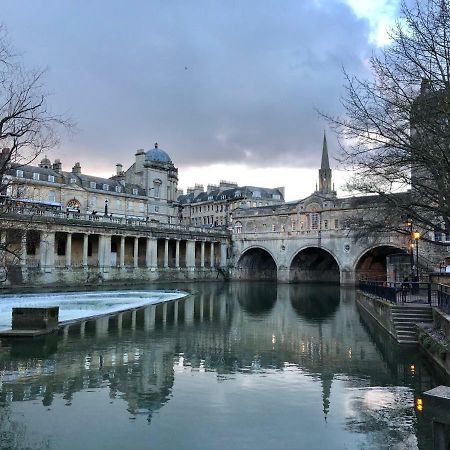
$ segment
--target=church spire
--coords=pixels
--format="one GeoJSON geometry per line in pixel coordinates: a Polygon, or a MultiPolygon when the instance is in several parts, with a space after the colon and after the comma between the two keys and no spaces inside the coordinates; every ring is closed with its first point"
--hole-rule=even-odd
{"type": "Polygon", "coordinates": [[[326,134],[324,130],[323,144],[322,153],[321,167],[319,170],[319,192],[323,194],[334,194],[332,187],[332,171],[329,162],[328,150],[326,134]]]}
{"type": "Polygon", "coordinates": [[[327,141],[326,137],[326,133],[324,130],[323,143],[322,156],[321,165],[321,169],[330,169],[328,153],[327,141]]]}

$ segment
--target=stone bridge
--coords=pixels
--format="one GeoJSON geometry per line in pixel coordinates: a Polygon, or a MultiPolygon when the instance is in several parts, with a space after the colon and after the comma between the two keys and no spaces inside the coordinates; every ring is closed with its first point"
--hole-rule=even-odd
{"type": "Polygon", "coordinates": [[[370,238],[357,239],[347,230],[309,230],[300,231],[233,234],[232,261],[232,276],[236,279],[271,279],[283,282],[300,282],[304,281],[325,282],[335,282],[344,285],[353,285],[358,278],[367,276],[385,278],[387,272],[386,257],[395,254],[403,254],[408,255],[410,247],[410,237],[397,234],[385,234],[370,238]]]}

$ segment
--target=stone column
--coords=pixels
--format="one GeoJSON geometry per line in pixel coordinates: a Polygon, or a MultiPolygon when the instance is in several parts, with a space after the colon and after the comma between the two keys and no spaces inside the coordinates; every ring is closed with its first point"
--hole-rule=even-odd
{"type": "Polygon", "coordinates": [[[167,304],[165,301],[162,306],[163,306],[163,316],[162,320],[164,325],[166,324],[167,320],[167,304]]]}
{"type": "Polygon", "coordinates": [[[22,233],[21,237],[21,241],[20,260],[20,265],[22,266],[26,266],[27,260],[26,240],[26,231],[22,233]]]}
{"type": "Polygon", "coordinates": [[[177,324],[178,320],[178,313],[179,301],[175,301],[174,306],[174,324],[177,324]]]}
{"type": "Polygon", "coordinates": [[[55,255],[55,232],[43,232],[41,234],[40,253],[40,257],[41,269],[45,272],[50,273],[54,267],[55,255]]]}
{"type": "Polygon", "coordinates": [[[104,256],[104,272],[109,271],[109,270],[111,266],[111,236],[109,235],[105,235],[103,241],[104,248],[103,252],[104,256]]]}
{"type": "Polygon", "coordinates": [[[71,267],[72,265],[72,235],[71,233],[67,233],[66,238],[66,256],[66,267],[71,267]]]}
{"type": "Polygon", "coordinates": [[[225,268],[227,265],[227,243],[222,243],[224,242],[220,243],[220,266],[221,268],[225,268]]]}
{"type": "Polygon", "coordinates": [[[151,268],[156,268],[157,266],[157,239],[152,238],[148,238],[146,244],[146,267],[151,268]]]}
{"type": "Polygon", "coordinates": [[[156,309],[154,305],[151,305],[144,310],[144,327],[146,331],[149,331],[154,329],[155,325],[156,309]]]}
{"type": "Polygon", "coordinates": [[[188,324],[192,324],[194,320],[194,300],[193,298],[190,298],[186,299],[184,304],[185,318],[185,323],[188,324]]]}
{"type": "Polygon", "coordinates": [[[103,235],[99,235],[98,238],[98,261],[100,270],[103,270],[104,264],[104,237],[103,235]]]}
{"type": "Polygon", "coordinates": [[[203,322],[204,310],[204,294],[201,294],[200,301],[200,312],[199,310],[200,316],[200,322],[203,322]]]}
{"type": "Polygon", "coordinates": [[[169,256],[169,240],[167,239],[165,239],[164,244],[164,268],[167,268],[169,265],[169,260],[168,262],[169,256]]]}
{"type": "Polygon", "coordinates": [[[186,245],[186,267],[192,269],[195,267],[195,241],[191,240],[187,240],[186,245]]]}
{"type": "Polygon", "coordinates": [[[211,242],[210,253],[210,267],[213,268],[215,267],[215,251],[214,253],[215,247],[214,242],[211,242]]]}
{"type": "Polygon", "coordinates": [[[84,234],[83,237],[83,257],[82,255],[83,260],[82,263],[84,268],[87,268],[88,264],[88,242],[89,236],[88,234],[84,234]]]}
{"type": "Polygon", "coordinates": [[[205,267],[205,243],[203,240],[201,243],[201,252],[200,267],[203,268],[205,267]]]}
{"type": "Polygon", "coordinates": [[[138,247],[139,243],[138,241],[138,237],[135,237],[134,240],[134,248],[133,255],[134,267],[137,268],[138,266],[138,247]]]}
{"type": "Polygon", "coordinates": [[[131,327],[132,331],[135,331],[136,327],[136,324],[137,312],[138,311],[134,310],[132,311],[131,312],[131,327]]]}
{"type": "Polygon", "coordinates": [[[121,236],[120,245],[120,249],[119,264],[121,268],[125,267],[125,236],[121,236]]]}
{"type": "Polygon", "coordinates": [[[177,239],[175,245],[176,245],[175,250],[175,267],[178,268],[180,267],[180,240],[177,239]]]}

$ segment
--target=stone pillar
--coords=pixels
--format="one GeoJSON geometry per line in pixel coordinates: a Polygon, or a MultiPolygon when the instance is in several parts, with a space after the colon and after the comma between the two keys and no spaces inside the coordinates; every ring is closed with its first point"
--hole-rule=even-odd
{"type": "Polygon", "coordinates": [[[139,243],[138,241],[138,237],[135,237],[134,240],[134,246],[133,255],[134,267],[137,268],[138,266],[138,247],[139,243]]]}
{"type": "Polygon", "coordinates": [[[148,238],[146,244],[146,267],[151,268],[156,268],[157,266],[157,239],[152,238],[148,238]]]}
{"type": "Polygon", "coordinates": [[[80,323],[80,337],[83,338],[85,337],[85,332],[86,322],[84,321],[80,323]]]}
{"type": "Polygon", "coordinates": [[[175,248],[175,267],[178,268],[180,267],[180,240],[177,239],[175,243],[176,247],[175,248]]]}
{"type": "Polygon", "coordinates": [[[167,239],[165,239],[164,244],[164,268],[167,268],[169,265],[169,240],[167,239]]]}
{"type": "Polygon", "coordinates": [[[71,233],[67,233],[66,238],[66,256],[66,267],[71,267],[72,263],[72,235],[71,233]]]}
{"type": "Polygon", "coordinates": [[[41,269],[45,272],[50,273],[54,267],[55,255],[55,232],[43,232],[41,234],[40,253],[40,257],[41,269]]]}
{"type": "Polygon", "coordinates": [[[120,243],[120,251],[119,262],[120,268],[126,267],[125,266],[125,236],[121,236],[120,243]]]}
{"type": "Polygon", "coordinates": [[[195,241],[191,240],[187,240],[186,245],[186,267],[192,269],[195,267],[195,241]]]}
{"type": "Polygon", "coordinates": [[[105,273],[106,272],[110,270],[111,264],[111,236],[109,235],[105,235],[103,241],[104,248],[103,252],[104,258],[104,264],[103,264],[105,273]]]}
{"type": "Polygon", "coordinates": [[[220,266],[221,268],[225,268],[227,265],[227,243],[220,243],[220,266]]]}
{"type": "Polygon", "coordinates": [[[215,247],[214,242],[211,242],[210,253],[210,267],[213,268],[215,267],[215,251],[214,253],[215,247]]]}
{"type": "Polygon", "coordinates": [[[136,322],[137,312],[138,311],[134,310],[132,311],[131,312],[131,327],[132,331],[135,331],[136,327],[136,322]]]}
{"type": "Polygon", "coordinates": [[[201,294],[200,301],[200,312],[199,310],[200,316],[200,322],[203,322],[204,310],[204,294],[201,294]]]}
{"type": "Polygon", "coordinates": [[[117,324],[118,334],[120,337],[122,333],[123,319],[123,313],[119,313],[117,319],[117,324]]]}
{"type": "Polygon", "coordinates": [[[346,268],[345,268],[341,270],[340,275],[340,284],[343,286],[354,286],[356,283],[356,272],[353,270],[346,268]]]}
{"type": "Polygon", "coordinates": [[[146,331],[154,330],[155,324],[156,309],[154,305],[151,305],[144,310],[144,327],[146,331]]]}
{"type": "Polygon", "coordinates": [[[98,238],[98,261],[100,270],[103,270],[104,264],[104,237],[103,235],[99,235],[98,238]]]}
{"type": "Polygon", "coordinates": [[[87,268],[88,264],[88,242],[89,236],[88,234],[84,234],[83,237],[83,257],[82,255],[83,260],[82,263],[84,268],[87,268]]]}
{"type": "Polygon", "coordinates": [[[194,299],[192,298],[187,298],[185,301],[184,305],[185,315],[185,323],[188,324],[192,324],[194,320],[194,299]]]}
{"type": "Polygon", "coordinates": [[[26,266],[27,260],[26,241],[26,231],[22,233],[21,237],[21,241],[20,260],[20,265],[22,266],[26,266]]]}
{"type": "Polygon", "coordinates": [[[205,267],[205,243],[203,240],[201,243],[201,254],[200,267],[203,268],[205,267]]]}
{"type": "Polygon", "coordinates": [[[214,300],[212,296],[211,295],[209,302],[209,311],[210,321],[214,320],[213,319],[214,309],[214,300]]]}

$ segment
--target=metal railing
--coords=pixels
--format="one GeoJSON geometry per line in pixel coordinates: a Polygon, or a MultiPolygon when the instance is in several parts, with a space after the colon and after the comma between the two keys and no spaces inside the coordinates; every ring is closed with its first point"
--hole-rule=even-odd
{"type": "MultiPolygon", "coordinates": [[[[359,282],[358,286],[360,290],[368,294],[377,296],[395,304],[428,304],[432,306],[439,307],[439,285],[426,282],[387,282],[363,280],[359,282]]],[[[444,297],[448,295],[447,302],[450,297],[450,286],[449,293],[441,293],[442,304],[445,304],[444,297]]]]}

